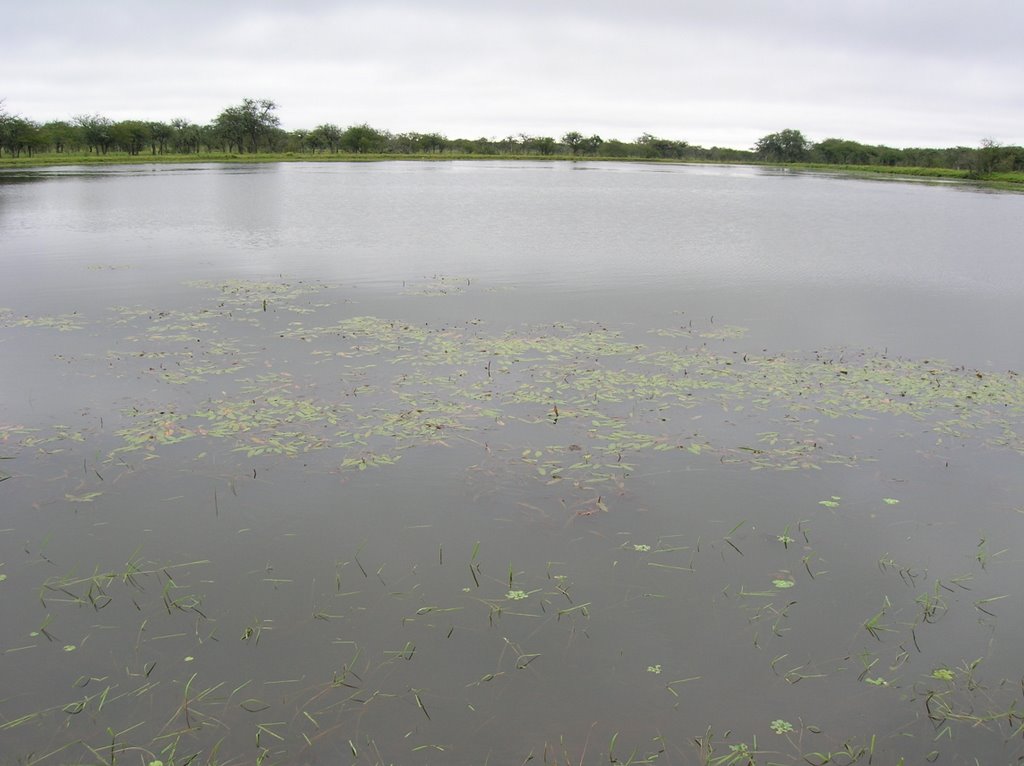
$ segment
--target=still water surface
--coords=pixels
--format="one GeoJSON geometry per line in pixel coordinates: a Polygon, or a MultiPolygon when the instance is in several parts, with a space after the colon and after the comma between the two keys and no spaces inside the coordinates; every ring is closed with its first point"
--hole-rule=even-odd
{"type": "Polygon", "coordinates": [[[741,168],[574,163],[397,163],[43,169],[0,176],[0,352],[0,604],[0,762],[337,763],[663,762],[684,764],[874,762],[1014,763],[1021,754],[1021,685],[1024,384],[1019,308],[1024,297],[1024,197],[953,185],[867,181],[741,168]]]}

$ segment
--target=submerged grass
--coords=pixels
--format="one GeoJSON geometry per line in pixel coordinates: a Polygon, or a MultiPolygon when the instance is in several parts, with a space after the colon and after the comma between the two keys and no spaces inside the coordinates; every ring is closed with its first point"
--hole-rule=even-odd
{"type": "MultiPolygon", "coordinates": [[[[903,446],[925,465],[963,451],[1013,462],[1023,455],[1024,387],[1018,375],[847,349],[799,353],[744,352],[741,327],[649,328],[629,332],[586,321],[492,328],[482,321],[426,323],[338,311],[332,285],[282,281],[191,282],[195,306],[118,307],[104,317],[72,317],[84,331],[115,327],[116,349],[95,355],[78,349],[78,363],[99,379],[143,381],[138,398],[102,411],[107,424],[83,430],[34,422],[0,424],[5,483],[55,518],[104,521],[103,508],[117,501],[118,484],[216,464],[223,495],[211,491],[211,514],[218,520],[241,472],[334,474],[342,500],[352,483],[403,472],[421,449],[452,454],[480,505],[513,505],[561,544],[586,551],[564,563],[525,563],[499,538],[460,549],[422,523],[403,528],[423,541],[410,560],[391,558],[345,529],[335,546],[350,553],[330,563],[257,561],[235,573],[202,556],[154,562],[137,550],[118,563],[59,569],[43,541],[23,543],[28,564],[11,566],[16,551],[4,549],[0,586],[32,620],[32,631],[6,625],[0,659],[52,663],[63,686],[0,699],[0,727],[23,762],[289,763],[342,756],[366,764],[471,760],[500,740],[492,762],[607,763],[697,762],[711,766],[740,764],[913,762],[978,746],[1013,757],[1024,728],[1017,679],[986,676],[987,658],[949,656],[941,630],[978,631],[989,645],[995,619],[1020,602],[1000,577],[1020,564],[986,536],[972,538],[960,561],[921,565],[921,552],[877,551],[863,557],[867,576],[853,566],[841,540],[849,526],[908,508],[908,494],[872,486],[868,500],[852,488],[810,483],[816,473],[838,481],[834,468],[877,467],[903,446]],[[647,487],[655,467],[685,478],[688,472],[787,471],[807,482],[806,502],[762,532],[755,508],[710,508],[711,522],[680,513],[673,528],[634,535],[635,487],[647,487]],[[723,696],[737,676],[787,709],[735,709],[740,738],[708,728],[702,702],[723,696]],[[726,634],[743,636],[745,649],[728,656],[728,673],[700,665],[701,646],[726,634]],[[601,691],[578,712],[544,707],[582,678],[601,691]],[[904,711],[896,725],[881,729],[856,714],[864,706],[904,711]],[[631,727],[606,715],[618,699],[639,710],[631,727]],[[631,625],[629,645],[608,646],[613,622],[631,625]],[[846,591],[843,579],[875,577],[865,598],[846,591]],[[239,604],[224,578],[253,584],[239,604]],[[844,603],[826,618],[815,607],[832,598],[844,603]],[[532,728],[522,733],[501,722],[509,714],[532,728]],[[284,667],[261,663],[271,646],[284,667]],[[660,735],[665,721],[680,730],[674,738],[660,735]]],[[[461,276],[403,286],[410,301],[484,289],[461,276]]],[[[66,321],[0,314],[6,333],[61,333],[66,321]]],[[[187,550],[213,544],[186,535],[174,544],[187,550]]],[[[270,546],[248,549],[276,558],[277,537],[270,546]]]]}

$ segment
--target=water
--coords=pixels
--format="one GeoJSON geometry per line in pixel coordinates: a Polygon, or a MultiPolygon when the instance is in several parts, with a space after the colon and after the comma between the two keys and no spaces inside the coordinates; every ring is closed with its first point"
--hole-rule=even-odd
{"type": "Polygon", "coordinates": [[[1024,519],[1020,306],[1024,285],[1022,197],[960,186],[866,181],[740,168],[550,163],[380,163],[58,169],[6,174],[0,181],[0,347],[8,361],[0,378],[0,580],[1,759],[69,763],[117,760],[294,763],[468,763],[639,761],[734,762],[817,762],[846,748],[844,759],[1014,763],[1020,748],[1020,532],[1024,519]]]}

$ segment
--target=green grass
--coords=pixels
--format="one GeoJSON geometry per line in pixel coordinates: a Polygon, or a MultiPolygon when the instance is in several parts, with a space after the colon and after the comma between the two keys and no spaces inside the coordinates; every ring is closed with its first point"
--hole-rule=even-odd
{"type": "Polygon", "coordinates": [[[970,179],[970,171],[957,169],[938,167],[908,167],[877,165],[835,165],[820,163],[807,163],[805,164],[796,164],[789,166],[815,170],[838,171],[856,173],[863,173],[898,176],[958,179],[970,179]]]}
{"type": "Polygon", "coordinates": [[[982,182],[988,184],[1011,187],[1024,183],[1024,172],[995,172],[976,177],[970,170],[936,167],[911,167],[868,165],[834,165],[815,163],[798,164],[786,165],[793,168],[857,174],[944,179],[982,182]]]}

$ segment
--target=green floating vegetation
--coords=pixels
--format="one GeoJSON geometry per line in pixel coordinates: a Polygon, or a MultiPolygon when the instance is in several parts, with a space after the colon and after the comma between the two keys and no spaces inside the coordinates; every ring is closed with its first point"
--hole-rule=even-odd
{"type": "Polygon", "coordinates": [[[0,327],[27,327],[52,329],[62,332],[81,330],[86,326],[87,320],[77,313],[39,316],[24,316],[18,317],[8,309],[0,309],[0,327]]]}
{"type": "Polygon", "coordinates": [[[472,282],[471,278],[465,276],[445,275],[434,275],[431,277],[409,283],[403,283],[402,295],[409,295],[432,296],[432,297],[452,295],[465,293],[472,282]]]}
{"type": "Polygon", "coordinates": [[[330,285],[319,281],[301,280],[282,282],[235,279],[223,281],[193,280],[186,282],[186,286],[202,290],[217,290],[217,307],[232,312],[252,313],[272,311],[283,311],[299,314],[311,313],[329,304],[309,302],[308,296],[314,296],[331,289],[330,285]]]}
{"type": "Polygon", "coordinates": [[[932,678],[949,682],[953,682],[956,678],[954,671],[947,668],[935,668],[930,675],[932,678]]]}
{"type": "Polygon", "coordinates": [[[770,727],[774,733],[782,735],[782,734],[786,734],[794,731],[794,726],[789,722],[781,719],[777,719],[771,722],[770,727]]]}
{"type": "MultiPolygon", "coordinates": [[[[293,456],[326,449],[340,452],[333,465],[357,469],[394,465],[401,451],[413,446],[480,440],[481,435],[506,455],[505,470],[527,469],[537,480],[580,488],[623,485],[640,454],[661,453],[677,462],[703,460],[769,470],[806,470],[832,464],[850,466],[877,459],[856,437],[862,423],[881,422],[898,437],[912,430],[931,432],[934,447],[963,439],[1024,454],[1020,424],[1024,409],[1024,384],[1015,372],[984,373],[930,360],[899,359],[865,350],[841,349],[804,354],[741,354],[729,346],[745,330],[731,326],[650,330],[644,344],[625,338],[622,332],[596,323],[562,322],[490,331],[480,320],[435,325],[364,315],[318,324],[315,317],[331,308],[317,299],[333,287],[320,281],[189,281],[201,307],[167,310],[137,307],[115,307],[113,326],[124,331],[104,360],[115,376],[139,375],[184,388],[218,381],[216,391],[199,400],[186,395],[127,407],[110,455],[154,450],[197,440],[197,453],[220,441],[248,457],[293,456]],[[305,342],[312,362],[300,376],[275,370],[242,377],[257,364],[273,367],[275,360],[246,338],[270,332],[281,342],[305,342]],[[279,315],[310,314],[301,320],[277,319],[279,315]]],[[[4,324],[69,329],[89,326],[79,315],[18,320],[7,310],[4,324]]],[[[73,437],[68,431],[29,435],[7,428],[0,437],[29,447],[73,437]]],[[[425,282],[427,294],[472,288],[471,278],[437,276],[425,282]]],[[[820,502],[836,509],[839,497],[820,502]]]]}

